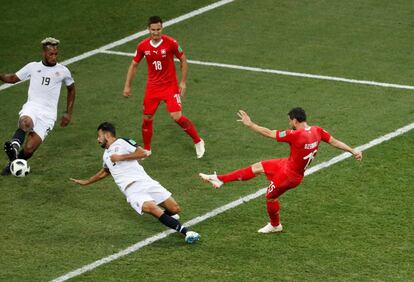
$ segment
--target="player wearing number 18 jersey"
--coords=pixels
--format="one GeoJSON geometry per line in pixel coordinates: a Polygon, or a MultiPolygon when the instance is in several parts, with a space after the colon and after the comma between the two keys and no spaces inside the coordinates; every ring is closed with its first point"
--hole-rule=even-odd
{"type": "Polygon", "coordinates": [[[294,188],[300,184],[304,176],[304,172],[316,155],[321,141],[328,143],[334,147],[352,153],[357,160],[362,160],[362,153],[353,149],[344,143],[336,139],[323,129],[317,126],[309,126],[306,122],[306,112],[301,108],[294,108],[288,113],[289,120],[292,130],[271,130],[253,123],[247,113],[240,110],[238,114],[242,123],[254,131],[266,137],[274,138],[279,142],[287,142],[290,146],[290,154],[288,158],[265,160],[254,164],[248,167],[234,171],[224,175],[218,175],[214,174],[210,175],[199,173],[202,179],[211,183],[213,187],[218,188],[225,183],[240,180],[248,180],[260,174],[265,174],[270,183],[266,194],[268,214],[271,222],[257,231],[260,233],[281,232],[282,228],[279,215],[280,207],[278,199],[283,193],[290,189],[294,188]]]}
{"type": "Polygon", "coordinates": [[[137,68],[138,63],[145,57],[147,62],[148,72],[148,76],[143,104],[142,136],[145,149],[148,155],[151,153],[151,145],[153,130],[153,119],[160,102],[165,102],[171,117],[192,139],[195,146],[197,158],[201,158],[205,152],[204,141],[200,138],[196,129],[191,121],[182,114],[182,110],[181,97],[184,97],[186,86],[186,82],[188,66],[186,57],[176,40],[168,36],[162,34],[162,21],[160,17],[155,16],[149,18],[148,29],[150,33],[150,37],[140,42],[137,47],[135,54],[128,71],[123,94],[126,97],[131,96],[131,84],[137,68]],[[181,76],[180,84],[178,84],[174,62],[174,57],[178,58],[180,62],[181,76]]]}

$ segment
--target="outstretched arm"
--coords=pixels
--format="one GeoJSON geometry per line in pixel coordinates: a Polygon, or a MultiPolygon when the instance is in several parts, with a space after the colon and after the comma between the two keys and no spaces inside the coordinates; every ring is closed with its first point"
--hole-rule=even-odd
{"type": "Polygon", "coordinates": [[[99,171],[93,176],[88,179],[78,179],[70,178],[70,180],[76,183],[85,186],[83,185],[88,185],[103,179],[109,175],[111,173],[106,169],[104,168],[99,171]]]}
{"type": "Polygon", "coordinates": [[[238,121],[242,122],[243,124],[255,132],[256,132],[266,137],[273,138],[277,137],[276,136],[276,130],[271,130],[267,128],[260,126],[251,121],[250,117],[248,115],[245,111],[241,110],[240,109],[238,113],[237,113],[240,119],[238,121]]]}
{"type": "Polygon", "coordinates": [[[131,89],[132,81],[134,77],[137,70],[137,67],[138,63],[136,63],[133,59],[128,69],[127,75],[124,87],[123,94],[124,97],[128,97],[131,96],[131,89]]]}
{"type": "Polygon", "coordinates": [[[68,86],[67,87],[67,105],[66,110],[62,117],[61,122],[61,127],[65,127],[70,123],[72,115],[74,102],[75,100],[76,92],[75,88],[75,84],[74,83],[68,86]]]}
{"type": "Polygon", "coordinates": [[[17,76],[17,75],[13,73],[14,74],[0,74],[0,80],[6,83],[10,83],[13,84],[19,82],[20,80],[17,76]]]}
{"type": "Polygon", "coordinates": [[[120,155],[116,154],[111,155],[110,158],[112,162],[124,161],[129,160],[139,160],[148,157],[148,153],[143,148],[139,147],[138,147],[137,148],[134,152],[127,154],[120,155]]]}
{"type": "Polygon", "coordinates": [[[360,160],[358,161],[362,160],[362,152],[356,150],[352,148],[346,144],[339,140],[338,140],[331,136],[330,141],[329,139],[329,144],[334,147],[350,153],[356,158],[354,159],[360,160]]]}
{"type": "Polygon", "coordinates": [[[179,86],[179,92],[182,97],[184,97],[186,89],[186,84],[188,69],[188,65],[186,57],[184,53],[180,58],[180,64],[181,76],[181,80],[179,86]]]}

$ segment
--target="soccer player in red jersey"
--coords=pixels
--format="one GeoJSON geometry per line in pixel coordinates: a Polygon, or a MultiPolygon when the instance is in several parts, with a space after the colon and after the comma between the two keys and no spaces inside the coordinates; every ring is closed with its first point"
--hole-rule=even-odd
{"type": "Polygon", "coordinates": [[[290,155],[288,158],[265,160],[244,168],[222,175],[213,174],[209,175],[201,173],[199,175],[203,180],[212,184],[214,188],[219,188],[225,183],[235,181],[244,181],[254,178],[256,175],[265,174],[270,183],[268,187],[266,195],[267,203],[267,210],[270,220],[268,224],[257,231],[261,233],[281,232],[283,228],[281,224],[279,215],[280,207],[278,198],[285,192],[290,189],[294,188],[300,184],[304,176],[304,172],[316,155],[321,140],[328,143],[334,147],[351,153],[358,160],[362,160],[362,153],[352,148],[331,136],[327,131],[317,126],[309,126],[306,121],[306,112],[301,108],[294,108],[288,113],[290,126],[293,130],[271,130],[253,123],[247,113],[241,110],[238,113],[239,121],[252,130],[266,137],[273,138],[280,142],[287,142],[290,146],[290,155]]]}
{"type": "Polygon", "coordinates": [[[125,97],[131,96],[131,83],[137,69],[138,64],[144,56],[147,62],[148,70],[148,76],[143,104],[143,110],[142,133],[144,148],[149,156],[151,153],[151,143],[153,132],[153,119],[158,106],[161,101],[165,102],[171,117],[192,139],[195,145],[197,158],[202,158],[205,151],[204,141],[200,137],[194,125],[187,117],[182,114],[182,110],[181,97],[185,96],[188,66],[186,56],[176,40],[168,36],[162,34],[162,19],[157,16],[149,17],[148,26],[150,37],[145,39],[138,44],[134,57],[129,67],[123,93],[125,97]],[[181,80],[178,84],[174,62],[174,56],[180,60],[181,80]]]}

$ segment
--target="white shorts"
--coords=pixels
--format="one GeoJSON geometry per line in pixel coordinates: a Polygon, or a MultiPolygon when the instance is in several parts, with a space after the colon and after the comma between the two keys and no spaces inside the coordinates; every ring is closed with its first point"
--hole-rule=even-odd
{"type": "Polygon", "coordinates": [[[49,117],[41,113],[43,111],[36,108],[31,105],[26,103],[27,104],[24,104],[20,112],[19,111],[19,115],[20,119],[23,116],[28,116],[32,119],[33,123],[33,132],[35,132],[42,140],[42,142],[53,128],[54,127],[55,119],[49,117]]]}
{"type": "Polygon", "coordinates": [[[127,200],[134,209],[141,215],[143,214],[142,207],[144,203],[150,201],[154,201],[157,205],[163,202],[169,198],[172,194],[162,186],[159,184],[152,183],[148,185],[149,184],[143,184],[138,182],[134,182],[124,191],[125,197],[126,195],[127,200]]]}

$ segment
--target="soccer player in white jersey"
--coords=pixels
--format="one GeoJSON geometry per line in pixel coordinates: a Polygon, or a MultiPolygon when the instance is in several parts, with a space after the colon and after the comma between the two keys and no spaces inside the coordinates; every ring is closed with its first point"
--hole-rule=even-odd
{"type": "Polygon", "coordinates": [[[125,196],[130,205],[138,214],[149,213],[158,219],[162,224],[183,234],[187,243],[192,243],[200,239],[200,235],[194,231],[190,231],[178,221],[178,214],[181,210],[179,204],[170,196],[173,195],[159,183],[151,178],[137,160],[143,159],[149,156],[148,152],[136,144],[136,142],[130,139],[117,138],[115,128],[111,123],[105,122],[98,126],[97,132],[98,136],[97,141],[105,151],[103,155],[103,168],[94,175],[88,179],[70,179],[74,182],[81,185],[88,185],[101,180],[111,174],[120,190],[125,196]]]}
{"type": "Polygon", "coordinates": [[[11,74],[0,74],[0,80],[7,83],[17,83],[17,82],[30,79],[27,102],[23,106],[19,114],[18,128],[13,136],[11,140],[5,142],[4,149],[10,161],[2,171],[2,175],[10,175],[10,163],[17,158],[28,160],[38,148],[52,129],[57,118],[57,112],[58,104],[62,82],[67,86],[67,101],[66,110],[61,119],[60,127],[65,127],[70,123],[76,94],[74,81],[68,68],[62,65],[57,62],[59,40],[50,37],[42,40],[42,60],[38,62],[31,62],[15,73],[11,74]],[[28,135],[25,143],[26,134],[28,135]]]}

